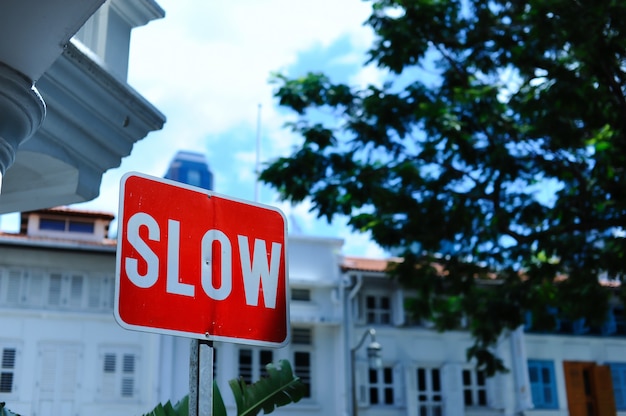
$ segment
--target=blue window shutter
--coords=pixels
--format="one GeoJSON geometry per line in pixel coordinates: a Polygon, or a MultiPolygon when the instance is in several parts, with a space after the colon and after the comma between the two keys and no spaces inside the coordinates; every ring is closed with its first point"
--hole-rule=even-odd
{"type": "Polygon", "coordinates": [[[616,407],[619,410],[626,410],[626,363],[609,363],[610,367],[616,407]]]}
{"type": "Polygon", "coordinates": [[[572,322],[572,326],[573,332],[574,334],[581,335],[587,333],[590,329],[591,328],[587,327],[585,318],[581,318],[572,322]]]}
{"type": "Polygon", "coordinates": [[[524,314],[524,331],[528,332],[528,331],[532,330],[533,316],[532,312],[530,311],[526,311],[524,314]]]}
{"type": "Polygon", "coordinates": [[[552,361],[538,360],[529,360],[528,364],[532,398],[535,408],[540,409],[558,409],[558,401],[554,365],[552,361]]]}
{"type": "Polygon", "coordinates": [[[528,361],[529,373],[529,377],[531,389],[532,400],[535,408],[543,408],[543,397],[542,388],[539,382],[540,380],[540,366],[538,362],[534,361],[528,361]]]}
{"type": "Polygon", "coordinates": [[[613,312],[613,308],[612,309],[611,307],[607,313],[607,317],[606,321],[602,324],[601,331],[602,335],[611,335],[616,333],[617,331],[617,327],[615,317],[613,312]]]}

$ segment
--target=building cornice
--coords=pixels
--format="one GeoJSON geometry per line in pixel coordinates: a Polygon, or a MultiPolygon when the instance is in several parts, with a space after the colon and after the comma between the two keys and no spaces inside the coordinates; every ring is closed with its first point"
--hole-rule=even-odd
{"type": "Polygon", "coordinates": [[[41,126],[46,114],[46,106],[40,94],[28,78],[10,67],[0,63],[0,175],[4,175],[6,171],[13,163],[18,146],[32,135],[41,126]]]}
{"type": "Polygon", "coordinates": [[[71,41],[61,56],[40,79],[37,85],[48,107],[46,119],[39,130],[18,149],[13,167],[7,171],[0,199],[0,213],[32,210],[90,200],[98,196],[102,174],[107,170],[119,166],[123,157],[129,155],[135,142],[143,138],[151,131],[161,129],[166,117],[126,83],[109,72],[99,58],[77,41],[71,41]]]}

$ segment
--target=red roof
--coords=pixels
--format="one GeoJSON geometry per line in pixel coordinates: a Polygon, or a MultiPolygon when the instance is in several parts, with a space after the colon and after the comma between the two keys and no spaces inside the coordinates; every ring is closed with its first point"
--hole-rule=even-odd
{"type": "Polygon", "coordinates": [[[45,214],[57,214],[67,216],[78,216],[82,217],[99,218],[107,220],[112,220],[116,217],[113,213],[102,211],[91,210],[77,209],[64,206],[56,207],[25,212],[21,213],[24,214],[38,213],[45,214]]]}
{"type": "Polygon", "coordinates": [[[402,261],[398,258],[381,259],[377,259],[358,257],[344,257],[343,261],[341,266],[344,271],[350,271],[383,272],[387,270],[388,263],[391,262],[397,263],[402,261]]]}

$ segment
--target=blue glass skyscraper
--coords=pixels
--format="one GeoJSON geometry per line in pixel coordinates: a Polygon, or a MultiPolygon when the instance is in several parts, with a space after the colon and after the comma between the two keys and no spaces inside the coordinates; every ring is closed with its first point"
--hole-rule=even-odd
{"type": "Polygon", "coordinates": [[[178,151],[171,163],[164,178],[199,187],[204,188],[209,190],[213,190],[213,175],[203,154],[189,151],[178,151]]]}

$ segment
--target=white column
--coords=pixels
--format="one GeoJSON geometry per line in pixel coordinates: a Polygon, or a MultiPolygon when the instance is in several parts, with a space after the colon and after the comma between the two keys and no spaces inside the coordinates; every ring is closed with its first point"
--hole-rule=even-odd
{"type": "Polygon", "coordinates": [[[13,163],[18,146],[32,135],[41,125],[45,117],[46,109],[45,104],[41,96],[30,80],[12,68],[0,63],[0,182],[6,171],[13,163]]]}
{"type": "Polygon", "coordinates": [[[528,371],[527,357],[525,348],[523,326],[520,325],[516,330],[512,331],[509,338],[511,347],[511,361],[512,373],[514,378],[515,388],[515,393],[516,411],[521,412],[534,407],[532,401],[528,371]]]}

